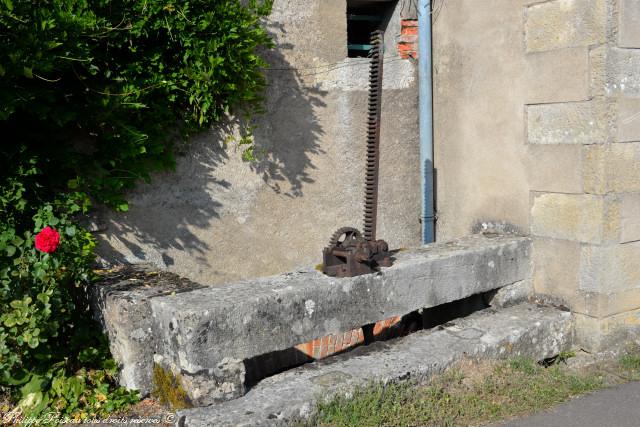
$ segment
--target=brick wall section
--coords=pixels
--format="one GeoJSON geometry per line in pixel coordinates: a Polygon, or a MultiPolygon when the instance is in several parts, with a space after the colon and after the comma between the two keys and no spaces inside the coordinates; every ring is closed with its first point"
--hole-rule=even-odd
{"type": "Polygon", "coordinates": [[[621,332],[640,329],[640,168],[640,0],[552,0],[545,2],[530,2],[525,8],[525,49],[530,72],[531,91],[526,104],[527,148],[530,154],[531,232],[537,239],[534,245],[534,284],[536,292],[562,298],[575,314],[578,344],[590,350],[604,349],[621,332]]]}
{"type": "MultiPolygon", "coordinates": [[[[300,352],[310,358],[316,360],[322,359],[327,357],[355,347],[364,343],[364,337],[362,327],[339,335],[331,335],[302,344],[294,347],[300,352]]],[[[390,332],[390,328],[399,323],[401,319],[400,317],[395,317],[383,321],[377,322],[373,332],[375,337],[379,339],[387,338],[390,332]]]]}
{"type": "Polygon", "coordinates": [[[401,58],[406,59],[412,58],[414,59],[418,58],[418,20],[410,19],[401,19],[401,32],[397,46],[398,52],[401,58]]]}

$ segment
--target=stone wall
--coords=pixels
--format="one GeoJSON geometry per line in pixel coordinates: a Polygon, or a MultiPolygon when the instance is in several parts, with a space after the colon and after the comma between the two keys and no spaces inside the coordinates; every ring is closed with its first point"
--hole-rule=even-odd
{"type": "Polygon", "coordinates": [[[534,284],[537,292],[571,308],[576,316],[578,342],[587,349],[605,349],[609,337],[615,338],[622,325],[640,325],[640,101],[640,0],[489,0],[481,2],[436,1],[434,46],[436,75],[436,166],[438,170],[438,238],[456,237],[493,222],[529,232],[536,237],[534,245],[534,284]]]}
{"type": "Polygon", "coordinates": [[[528,143],[544,153],[548,161],[546,183],[540,183],[531,189],[531,232],[539,238],[535,244],[536,262],[534,281],[538,292],[562,297],[576,314],[578,340],[587,348],[602,349],[621,332],[640,326],[640,35],[640,0],[608,0],[554,1],[528,7],[525,29],[527,51],[550,55],[571,49],[581,51],[587,74],[576,74],[575,79],[582,80],[581,87],[588,88],[588,94],[581,99],[567,97],[564,101],[527,106],[528,143]],[[561,16],[574,23],[572,27],[549,29],[549,22],[561,16]],[[573,170],[569,177],[566,170],[573,170]]]}
{"type": "MultiPolygon", "coordinates": [[[[268,25],[278,47],[265,55],[272,68],[266,71],[269,83],[266,95],[266,115],[256,118],[255,139],[256,151],[261,160],[255,163],[242,162],[240,148],[229,136],[237,136],[238,123],[233,120],[200,136],[179,159],[176,172],[154,176],[151,185],[143,185],[130,196],[131,210],[123,215],[104,212],[101,219],[105,229],[99,234],[101,255],[108,262],[149,262],[204,284],[215,284],[298,269],[321,262],[322,249],[337,228],[345,226],[361,227],[363,208],[367,94],[369,61],[365,58],[347,58],[347,0],[276,0],[268,25]]],[[[420,242],[420,186],[419,169],[417,67],[415,59],[399,57],[398,48],[402,18],[415,19],[415,9],[409,0],[400,0],[387,22],[381,145],[380,205],[378,234],[395,248],[415,246],[420,242]]]]}

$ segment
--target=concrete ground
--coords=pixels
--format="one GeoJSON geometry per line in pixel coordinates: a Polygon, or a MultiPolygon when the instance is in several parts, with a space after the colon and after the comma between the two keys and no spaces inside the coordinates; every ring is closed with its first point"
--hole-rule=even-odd
{"type": "Polygon", "coordinates": [[[560,405],[550,410],[535,415],[513,420],[500,425],[500,427],[612,427],[636,427],[640,425],[640,382],[633,382],[599,391],[587,396],[580,397],[560,405]]]}

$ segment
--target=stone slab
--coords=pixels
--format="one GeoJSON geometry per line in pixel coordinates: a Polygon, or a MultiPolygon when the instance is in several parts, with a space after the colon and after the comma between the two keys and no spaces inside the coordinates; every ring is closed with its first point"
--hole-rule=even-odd
{"type": "Polygon", "coordinates": [[[509,357],[518,355],[541,359],[553,356],[570,347],[572,327],[571,313],[529,304],[522,304],[497,311],[489,309],[455,321],[442,328],[419,332],[395,341],[375,344],[329,360],[308,365],[268,378],[260,383],[242,398],[209,407],[178,411],[177,425],[185,427],[285,425],[293,420],[307,418],[312,415],[319,399],[329,399],[340,394],[347,394],[358,386],[363,386],[375,381],[385,383],[410,380],[420,382],[444,370],[455,362],[464,358],[480,359],[509,357]]]}
{"type": "Polygon", "coordinates": [[[308,270],[221,286],[204,288],[188,292],[154,298],[151,302],[155,332],[159,340],[159,352],[168,366],[187,374],[205,372],[217,366],[225,359],[243,360],[274,351],[283,350],[304,342],[357,328],[363,325],[412,312],[418,309],[432,307],[502,287],[529,278],[531,266],[531,242],[528,238],[513,236],[495,236],[491,238],[475,235],[452,242],[437,244],[396,253],[394,265],[375,274],[343,279],[330,278],[314,270],[308,270]]]}

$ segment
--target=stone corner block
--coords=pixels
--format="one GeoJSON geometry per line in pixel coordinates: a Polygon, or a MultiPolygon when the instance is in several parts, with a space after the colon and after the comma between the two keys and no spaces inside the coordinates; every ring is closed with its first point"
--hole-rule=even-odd
{"type": "Polygon", "coordinates": [[[640,193],[640,142],[628,142],[626,143],[613,143],[606,146],[595,145],[586,147],[583,159],[584,181],[585,191],[596,194],[615,193],[640,193]]]}
{"type": "Polygon", "coordinates": [[[585,291],[608,294],[632,289],[640,287],[640,252],[640,242],[634,242],[623,244],[597,245],[583,245],[581,259],[580,290],[585,291]]]}
{"type": "Polygon", "coordinates": [[[637,343],[640,339],[640,310],[635,310],[612,316],[601,318],[580,314],[574,313],[574,338],[575,344],[585,350],[593,353],[606,352],[618,352],[624,349],[626,344],[633,342],[637,343]]]}
{"type": "Polygon", "coordinates": [[[576,295],[579,287],[580,269],[581,243],[572,241],[540,238],[534,240],[533,249],[533,285],[536,296],[542,295],[551,296],[563,301],[562,305],[566,305],[572,309],[576,308],[572,298],[576,295]]]}
{"type": "Polygon", "coordinates": [[[582,46],[587,46],[604,43],[606,36],[607,6],[606,0],[553,0],[526,7],[525,36],[526,48],[528,52],[545,51],[569,47],[582,46]]]}
{"type": "Polygon", "coordinates": [[[600,144],[606,142],[609,136],[609,124],[610,110],[608,102],[597,100],[590,101],[527,105],[527,139],[530,144],[600,144]]]}
{"type": "Polygon", "coordinates": [[[533,196],[531,215],[531,226],[532,234],[536,236],[596,244],[618,240],[620,218],[619,207],[615,197],[586,194],[540,193],[533,196]]]}

